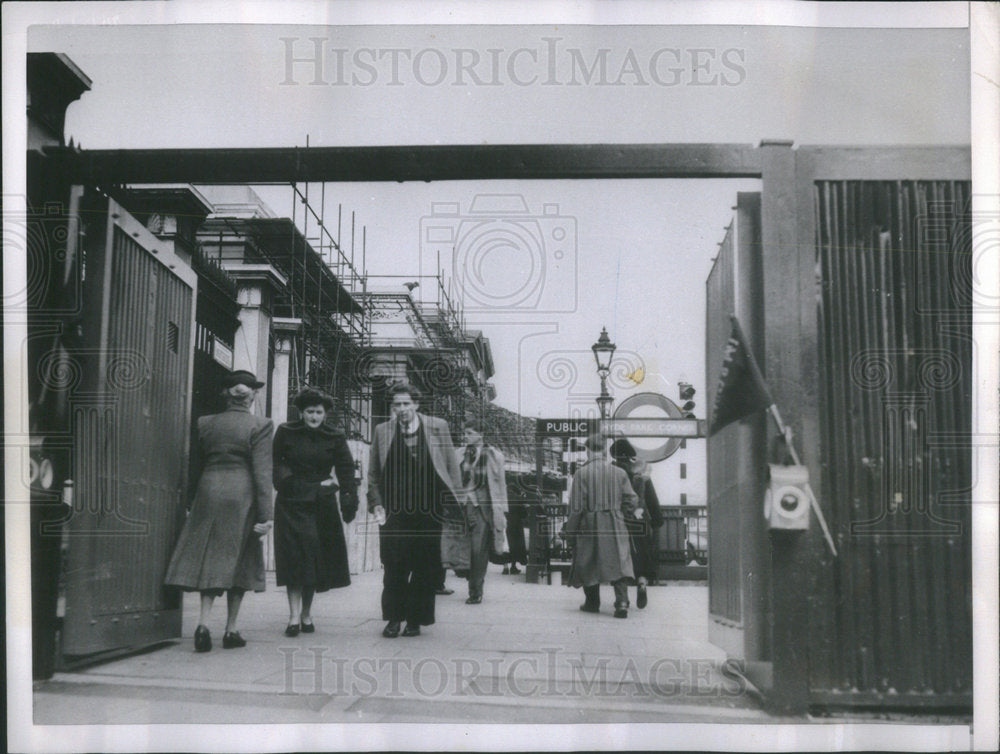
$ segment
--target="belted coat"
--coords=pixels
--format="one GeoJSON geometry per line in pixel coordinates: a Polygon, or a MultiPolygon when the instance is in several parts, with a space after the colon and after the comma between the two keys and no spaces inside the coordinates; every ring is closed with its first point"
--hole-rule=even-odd
{"type": "Polygon", "coordinates": [[[198,481],[189,514],[177,543],[166,573],[165,583],[193,590],[242,588],[246,590],[263,591],[265,587],[262,544],[252,525],[271,520],[273,512],[271,479],[272,473],[271,437],[273,425],[270,419],[254,415],[246,408],[233,406],[221,413],[200,417],[197,423],[197,439],[192,449],[193,475],[198,481]]]}
{"type": "Polygon", "coordinates": [[[594,458],[583,464],[574,474],[571,485],[568,516],[563,530],[573,541],[573,560],[569,577],[569,585],[578,587],[613,582],[623,578],[634,578],[629,539],[625,521],[627,516],[633,516],[637,503],[637,497],[625,471],[603,459],[594,458]]]}

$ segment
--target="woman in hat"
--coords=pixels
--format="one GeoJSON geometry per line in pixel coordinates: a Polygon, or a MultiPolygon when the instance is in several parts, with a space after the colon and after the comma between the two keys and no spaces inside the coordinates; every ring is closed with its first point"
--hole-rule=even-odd
{"type": "Polygon", "coordinates": [[[333,398],[315,389],[305,387],[294,399],[300,420],[280,425],[275,434],[273,446],[274,469],[273,480],[278,493],[275,505],[275,560],[277,585],[286,585],[290,616],[284,633],[291,637],[315,631],[311,610],[314,593],[350,585],[347,549],[341,518],[348,524],[354,519],[358,506],[353,460],[344,432],[324,423],[333,408],[333,398]],[[338,486],[340,493],[340,511],[337,505],[338,486]]]}
{"type": "Polygon", "coordinates": [[[633,445],[625,438],[619,438],[612,443],[610,451],[614,464],[626,471],[632,486],[638,497],[637,507],[644,510],[640,518],[626,518],[626,526],[628,530],[633,567],[637,588],[636,607],[642,609],[647,605],[648,599],[646,587],[650,581],[655,581],[657,567],[655,530],[663,525],[663,519],[657,496],[649,475],[648,464],[637,458],[637,453],[633,445]]]}
{"type": "Polygon", "coordinates": [[[251,410],[257,390],[264,385],[252,373],[240,370],[227,375],[223,382],[227,408],[222,413],[200,417],[197,423],[197,435],[192,451],[193,470],[192,478],[197,490],[168,568],[165,583],[201,593],[200,616],[194,639],[196,652],[208,652],[212,647],[211,635],[207,625],[214,600],[225,591],[227,595],[227,619],[222,645],[226,649],[242,647],[247,644],[235,627],[243,595],[248,590],[265,591],[264,564],[260,539],[272,526],[271,453],[272,421],[255,415],[251,410]]]}

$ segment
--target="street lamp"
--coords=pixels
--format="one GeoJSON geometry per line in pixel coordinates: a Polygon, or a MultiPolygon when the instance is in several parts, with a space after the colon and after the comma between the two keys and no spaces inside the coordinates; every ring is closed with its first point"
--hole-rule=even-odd
{"type": "Polygon", "coordinates": [[[614,400],[607,390],[607,379],[613,354],[616,349],[615,344],[611,342],[607,332],[606,327],[602,327],[602,331],[598,340],[592,347],[597,365],[597,369],[601,382],[601,392],[597,400],[602,421],[607,418],[614,400]]]}

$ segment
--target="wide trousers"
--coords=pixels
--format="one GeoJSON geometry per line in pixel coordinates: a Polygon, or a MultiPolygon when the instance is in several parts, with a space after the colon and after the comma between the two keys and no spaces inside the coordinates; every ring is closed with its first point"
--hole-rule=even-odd
{"type": "Polygon", "coordinates": [[[415,625],[432,625],[435,621],[435,592],[440,569],[440,531],[431,534],[407,532],[399,535],[402,539],[382,554],[384,572],[381,604],[383,620],[409,623],[415,625]]]}
{"type": "Polygon", "coordinates": [[[488,505],[479,504],[475,506],[469,505],[467,509],[467,519],[469,528],[470,548],[469,593],[470,597],[482,597],[484,585],[489,559],[489,552],[492,545],[491,528],[492,511],[488,505]]]}
{"type": "MultiPolygon", "coordinates": [[[[628,578],[623,578],[611,583],[614,589],[615,599],[615,608],[622,607],[628,608],[629,604],[627,588],[629,580],[628,578]]],[[[593,584],[595,585],[584,586],[585,601],[588,606],[595,607],[599,607],[600,603],[600,584],[593,584]]]]}

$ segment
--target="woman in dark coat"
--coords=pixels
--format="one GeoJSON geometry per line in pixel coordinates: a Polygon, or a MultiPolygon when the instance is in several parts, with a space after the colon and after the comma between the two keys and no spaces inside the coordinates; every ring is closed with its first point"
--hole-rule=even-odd
{"type": "Polygon", "coordinates": [[[226,590],[228,613],[222,648],[244,647],[246,643],[235,627],[243,595],[246,590],[265,591],[263,555],[260,539],[271,529],[272,499],[270,480],[272,469],[271,446],[272,421],[251,412],[257,389],[263,386],[249,371],[237,371],[224,378],[224,394],[228,407],[223,413],[198,418],[196,441],[192,449],[193,480],[197,485],[190,511],[167,569],[165,584],[201,592],[200,616],[194,639],[196,652],[207,652],[213,647],[207,625],[214,600],[226,590]]]}
{"type": "Polygon", "coordinates": [[[630,542],[630,547],[637,586],[636,606],[641,609],[648,604],[647,584],[656,579],[657,562],[656,551],[656,530],[664,524],[657,496],[649,475],[648,464],[638,459],[634,446],[626,438],[619,438],[613,442],[610,451],[615,464],[626,471],[632,486],[638,497],[638,507],[643,509],[642,517],[638,519],[626,519],[630,542]]]}
{"type": "Polygon", "coordinates": [[[278,492],[275,504],[275,559],[277,584],[286,586],[289,606],[289,620],[284,634],[291,637],[315,631],[311,610],[314,593],[350,585],[347,549],[341,518],[348,523],[354,519],[358,505],[354,475],[354,463],[344,432],[323,424],[334,405],[328,394],[306,387],[293,400],[301,419],[279,426],[274,438],[274,485],[278,492]],[[340,511],[337,505],[338,483],[340,492],[340,511]]]}

